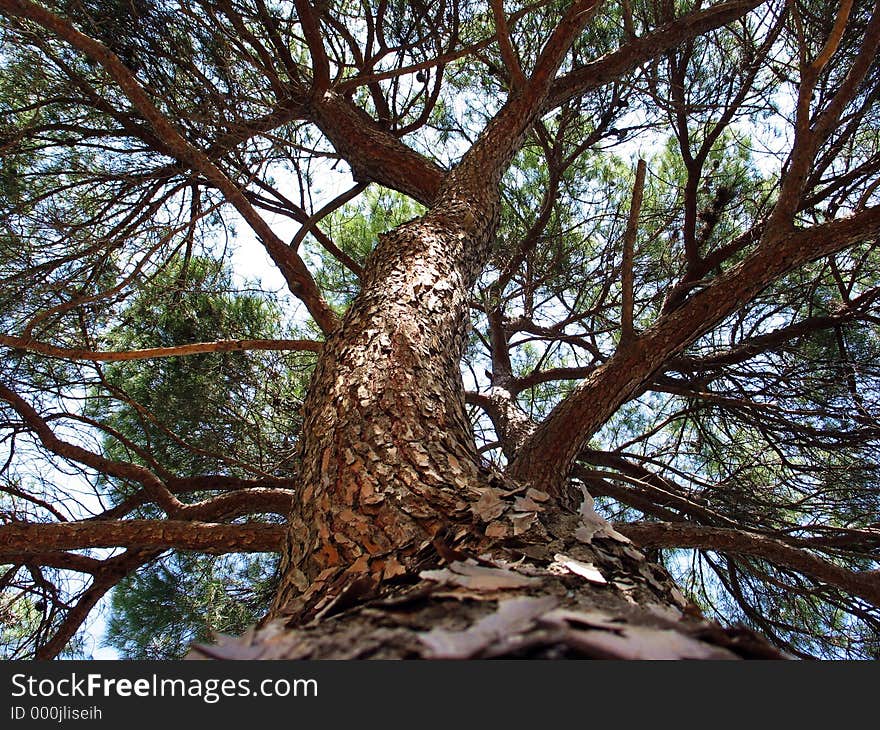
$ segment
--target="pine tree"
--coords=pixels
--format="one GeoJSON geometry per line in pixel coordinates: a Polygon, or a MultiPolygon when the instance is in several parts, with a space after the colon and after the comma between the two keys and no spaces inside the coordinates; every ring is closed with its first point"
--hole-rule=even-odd
{"type": "Polygon", "coordinates": [[[269,601],[258,568],[244,614],[196,627],[180,601],[134,625],[113,619],[113,641],[127,650],[178,653],[188,641],[259,618],[259,630],[200,652],[212,656],[635,657],[877,656],[878,625],[877,335],[880,3],[737,0],[707,3],[579,0],[535,4],[359,2],[49,2],[2,0],[0,320],[4,517],[0,539],[5,584],[23,607],[37,593],[49,608],[39,628],[15,639],[9,655],[58,656],[113,586],[118,620],[177,580],[202,604],[253,566],[246,554],[278,555],[277,588],[269,601]],[[169,643],[149,648],[142,638],[153,628],[169,643]]]}

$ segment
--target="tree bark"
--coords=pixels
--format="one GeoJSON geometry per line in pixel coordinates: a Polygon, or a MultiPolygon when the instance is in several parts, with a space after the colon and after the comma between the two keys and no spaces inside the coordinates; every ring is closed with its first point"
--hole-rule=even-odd
{"type": "Polygon", "coordinates": [[[643,547],[668,547],[685,548],[690,547],[706,550],[719,550],[728,553],[761,558],[808,575],[820,582],[830,584],[860,597],[876,606],[880,605],[880,573],[873,571],[855,572],[841,567],[807,551],[788,544],[783,540],[745,530],[678,523],[656,522],[645,522],[616,526],[643,547]]]}
{"type": "MultiPolygon", "coordinates": [[[[467,334],[470,291],[488,257],[500,210],[499,182],[537,115],[569,46],[597,8],[596,0],[575,1],[547,41],[527,82],[514,92],[455,169],[447,173],[427,214],[381,237],[366,265],[358,296],[323,348],[304,407],[301,488],[295,499],[288,542],[282,557],[282,582],[271,614],[312,615],[316,601],[325,601],[357,584],[373,591],[384,580],[415,570],[426,547],[457,523],[462,523],[491,481],[482,472],[465,409],[464,390],[459,369],[467,334]]],[[[356,170],[374,162],[384,149],[363,143],[347,149],[355,128],[368,140],[378,136],[370,121],[353,119],[345,136],[331,139],[356,170]]],[[[391,161],[403,159],[392,144],[391,161]]],[[[420,179],[405,166],[406,179],[420,179]]],[[[427,191],[413,193],[428,200],[427,191]]],[[[385,159],[381,169],[393,168],[385,159]]]]}
{"type": "Polygon", "coordinates": [[[304,411],[301,488],[297,493],[286,554],[285,573],[276,606],[279,611],[294,596],[308,590],[307,598],[328,593],[330,581],[349,582],[365,578],[373,585],[403,572],[415,555],[465,509],[479,483],[476,452],[465,410],[459,364],[465,343],[469,290],[497,212],[497,202],[486,198],[484,206],[451,198],[424,216],[382,237],[364,273],[361,291],[340,326],[327,341],[313,378],[304,411]],[[485,231],[481,236],[468,235],[477,227],[485,231]]]}
{"type": "MultiPolygon", "coordinates": [[[[470,292],[487,261],[500,210],[499,185],[501,176],[546,102],[562,59],[599,4],[575,1],[545,45],[527,79],[521,81],[459,165],[438,181],[434,171],[424,169],[370,122],[349,116],[340,133],[338,116],[318,122],[355,170],[371,177],[381,168],[387,182],[432,206],[425,215],[381,236],[364,269],[360,292],[323,347],[304,406],[300,478],[283,553],[280,590],[259,632],[201,653],[208,656],[302,658],[361,656],[459,658],[508,655],[551,656],[556,653],[615,658],[661,657],[730,658],[750,653],[779,656],[755,636],[733,651],[736,638],[717,629],[712,641],[702,641],[709,624],[685,620],[685,601],[661,566],[654,564],[594,512],[589,494],[577,514],[547,493],[541,479],[516,480],[486,468],[479,459],[466,413],[460,364],[466,342],[470,292]],[[404,180],[388,178],[389,160],[402,162],[404,180]],[[602,625],[598,632],[582,632],[573,625],[591,620],[602,625]],[[467,618],[474,623],[463,633],[448,630],[467,618]],[[394,606],[406,604],[405,621],[394,615],[394,606]],[[376,145],[351,143],[360,138],[378,140],[376,145]],[[615,619],[629,626],[616,634],[615,619]]],[[[339,99],[319,95],[316,104],[340,105],[339,99]]],[[[514,403],[499,393],[499,408],[514,403]]],[[[532,439],[526,427],[516,440],[532,439]]]]}

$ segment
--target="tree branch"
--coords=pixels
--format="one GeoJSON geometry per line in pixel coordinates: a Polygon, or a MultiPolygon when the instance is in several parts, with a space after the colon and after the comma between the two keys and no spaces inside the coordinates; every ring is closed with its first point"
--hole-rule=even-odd
{"type": "Polygon", "coordinates": [[[349,100],[331,89],[319,99],[313,100],[310,109],[312,120],[331,143],[338,154],[350,165],[355,181],[362,183],[374,182],[398,191],[427,206],[433,204],[447,171],[406,145],[349,100]]]}
{"type": "Polygon", "coordinates": [[[31,564],[91,574],[97,574],[105,566],[106,561],[93,558],[75,553],[60,551],[51,551],[38,549],[16,551],[0,550],[0,564],[7,564],[18,565],[31,564]]]}
{"type": "Polygon", "coordinates": [[[633,296],[634,274],[633,270],[634,262],[634,248],[638,230],[638,223],[644,190],[646,171],[646,163],[642,158],[638,161],[627,225],[623,240],[623,249],[621,282],[622,290],[620,347],[628,347],[634,336],[634,305],[633,296]]]}
{"type": "Polygon", "coordinates": [[[313,75],[313,81],[312,94],[317,97],[329,88],[330,82],[330,72],[328,58],[324,47],[316,12],[308,0],[294,0],[296,9],[305,38],[307,47],[311,58],[311,64],[313,75]]]}
{"type": "Polygon", "coordinates": [[[670,22],[644,37],[631,40],[620,48],[559,78],[553,85],[544,105],[544,111],[558,107],[568,100],[605,85],[636,69],[643,63],[654,58],[686,41],[728,24],[763,4],[767,0],[733,0],[690,13],[670,22]]]}
{"type": "Polygon", "coordinates": [[[232,524],[178,520],[114,520],[58,523],[13,523],[0,526],[0,555],[36,551],[41,553],[47,551],[121,547],[145,549],[183,549],[213,554],[259,552],[275,552],[281,550],[287,527],[283,525],[250,522],[239,524],[232,524]]]}
{"type": "Polygon", "coordinates": [[[511,40],[510,31],[504,11],[503,0],[489,0],[496,28],[496,36],[502,57],[510,73],[511,83],[511,91],[518,91],[526,82],[526,78],[523,72],[515,49],[511,40]]]}
{"type": "Polygon", "coordinates": [[[170,515],[178,514],[185,506],[170,492],[162,481],[150,470],[135,464],[111,460],[81,447],[58,438],[46,422],[35,409],[17,394],[0,383],[0,399],[9,403],[32,431],[36,434],[43,446],[53,453],[92,468],[104,474],[134,481],[143,485],[148,491],[152,500],[170,515]]]}
{"type": "Polygon", "coordinates": [[[312,276],[299,256],[281,241],[250,203],[239,186],[215,165],[206,154],[190,144],[154,104],[145,90],[117,55],[100,42],[78,31],[66,20],[27,0],[0,0],[0,13],[30,20],[59,37],[100,65],[112,78],[131,103],[147,121],[169,151],[190,168],[203,174],[207,180],[217,187],[256,233],[274,262],[282,272],[293,294],[300,298],[323,331],[328,334],[338,323],[337,316],[323,298],[312,276]]]}
{"type": "Polygon", "coordinates": [[[322,347],[322,342],[310,340],[263,339],[245,340],[222,340],[211,342],[204,342],[173,346],[120,351],[97,351],[88,349],[59,347],[29,338],[0,334],[0,346],[66,359],[107,362],[131,361],[158,358],[186,356],[210,353],[250,351],[303,351],[319,353],[322,347]]]}
{"type": "Polygon", "coordinates": [[[826,561],[805,550],[790,546],[779,540],[745,530],[700,526],[687,523],[643,522],[630,524],[614,523],[616,529],[643,547],[692,548],[744,555],[763,559],[780,566],[800,572],[818,581],[829,584],[860,597],[876,606],[880,606],[880,571],[869,571],[855,572],[826,561]]]}
{"type": "Polygon", "coordinates": [[[880,288],[872,288],[851,302],[846,308],[829,315],[812,316],[766,333],[745,339],[729,349],[700,357],[684,356],[675,357],[667,363],[666,370],[676,370],[680,372],[699,372],[744,362],[760,354],[775,350],[797,338],[824,330],[832,329],[844,323],[857,320],[866,314],[857,307],[866,307],[880,296],[880,288]]]}
{"type": "Polygon", "coordinates": [[[54,659],[65,647],[98,602],[109,590],[130,573],[157,557],[161,551],[146,550],[129,551],[106,562],[102,572],[94,577],[92,582],[69,611],[51,639],[42,645],[36,647],[34,659],[43,660],[54,659]]]}
{"type": "Polygon", "coordinates": [[[779,235],[766,237],[763,243],[740,263],[727,271],[639,336],[626,351],[619,351],[608,361],[599,367],[552,411],[526,442],[509,468],[512,476],[542,484],[544,489],[560,494],[572,465],[596,430],[656,372],[668,359],[745,304],[776,279],[804,264],[880,234],[880,205],[852,216],[807,229],[790,229],[779,235]]]}

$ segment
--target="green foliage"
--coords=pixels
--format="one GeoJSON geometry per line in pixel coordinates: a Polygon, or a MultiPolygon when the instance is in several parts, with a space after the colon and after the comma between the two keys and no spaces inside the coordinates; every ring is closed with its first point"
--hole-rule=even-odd
{"type": "Polygon", "coordinates": [[[277,585],[276,559],[257,556],[235,556],[213,557],[179,551],[160,560],[124,580],[114,589],[110,605],[112,612],[106,626],[106,643],[126,659],[175,659],[184,656],[193,642],[209,642],[218,633],[237,635],[256,622],[264,613],[277,585]]]}
{"type": "MultiPolygon", "coordinates": [[[[11,593],[0,595],[0,659],[5,660],[19,658],[19,647],[28,643],[28,639],[37,633],[43,617],[42,612],[37,606],[38,599],[27,596],[16,597],[11,593]]],[[[3,571],[9,570],[11,566],[0,566],[3,571]]]]}
{"type": "MultiPolygon", "coordinates": [[[[299,430],[298,409],[310,361],[298,355],[234,351],[110,364],[104,371],[101,385],[116,396],[113,400],[95,398],[90,402],[91,414],[124,436],[126,441],[107,439],[109,454],[139,461],[149,452],[150,463],[182,476],[205,474],[251,475],[265,473],[283,477],[290,469],[291,447],[299,430]]],[[[278,309],[263,297],[233,293],[229,274],[219,262],[199,257],[190,259],[173,259],[135,296],[107,338],[112,347],[124,350],[226,340],[283,338],[278,309]]]]}
{"type": "MultiPolygon", "coordinates": [[[[106,453],[184,477],[205,474],[250,477],[266,474],[281,478],[293,471],[293,450],[299,428],[298,408],[309,364],[296,356],[246,352],[224,352],[186,357],[119,363],[106,367],[101,386],[114,395],[114,400],[96,397],[90,400],[90,414],[119,436],[105,438],[106,453]]],[[[213,632],[238,633],[262,616],[277,580],[274,556],[216,556],[174,552],[122,581],[112,592],[112,613],[107,625],[107,643],[129,658],[174,658],[182,655],[192,641],[208,640],[213,632]]],[[[121,322],[107,337],[120,350],[224,340],[281,337],[278,309],[262,296],[232,293],[230,275],[219,262],[200,257],[174,260],[129,302],[121,322]]],[[[104,487],[111,502],[118,502],[130,493],[131,487],[111,478],[104,487]]],[[[149,517],[154,508],[143,507],[140,512],[149,517]]]]}

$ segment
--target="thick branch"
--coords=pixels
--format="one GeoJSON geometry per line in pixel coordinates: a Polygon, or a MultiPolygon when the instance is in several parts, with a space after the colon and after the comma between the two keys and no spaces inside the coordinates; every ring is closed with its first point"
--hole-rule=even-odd
{"type": "Polygon", "coordinates": [[[487,185],[496,186],[511,158],[520,147],[524,135],[540,115],[557,72],[573,42],[586,26],[601,4],[600,0],[577,0],[572,3],[547,40],[529,77],[497,113],[451,175],[453,184],[461,179],[477,176],[487,185]]]}
{"type": "Polygon", "coordinates": [[[70,609],[59,627],[49,641],[36,648],[35,658],[41,660],[54,659],[64,648],[103,596],[124,577],[158,556],[158,551],[128,551],[122,555],[107,561],[102,572],[94,578],[93,582],[79,598],[74,606],[70,609]]]}
{"type": "Polygon", "coordinates": [[[544,105],[545,110],[554,109],[570,99],[607,84],[634,70],[647,61],[683,43],[734,21],[765,2],[767,0],[733,0],[690,13],[667,24],[650,34],[630,41],[617,50],[570,72],[556,81],[544,105]]]}
{"type": "Polygon", "coordinates": [[[634,303],[633,298],[634,268],[634,250],[638,229],[638,221],[641,209],[644,190],[646,170],[646,162],[639,158],[636,173],[627,225],[623,241],[622,274],[621,336],[620,341],[620,347],[628,346],[634,335],[634,303]]]}
{"type": "Polygon", "coordinates": [[[146,91],[119,58],[102,43],[79,32],[66,20],[27,0],[0,0],[0,12],[32,21],[62,39],[100,65],[112,78],[131,103],[148,122],[167,149],[190,168],[197,171],[220,190],[259,237],[273,261],[280,269],[293,293],[302,300],[315,320],[326,333],[332,331],[337,324],[337,317],[323,298],[313,278],[300,257],[278,238],[267,223],[255,210],[237,184],[216,166],[207,155],[190,144],[153,103],[146,91]]]}
{"type": "Polygon", "coordinates": [[[805,550],[792,547],[779,540],[744,530],[700,526],[684,523],[645,522],[628,524],[615,524],[615,528],[640,545],[646,547],[670,547],[703,549],[750,556],[766,560],[779,566],[800,572],[818,581],[829,584],[860,597],[876,606],[880,606],[880,571],[855,572],[841,567],[820,558],[805,550]]]}
{"type": "Polygon", "coordinates": [[[496,28],[496,36],[502,58],[510,74],[511,82],[511,89],[515,91],[522,87],[526,82],[517,54],[512,42],[509,28],[503,6],[503,0],[490,0],[491,7],[496,28]]]}
{"type": "Polygon", "coordinates": [[[311,59],[311,64],[313,76],[313,93],[317,95],[324,92],[330,85],[330,72],[328,59],[324,45],[316,12],[308,0],[294,0],[295,5],[311,59]]]}
{"type": "Polygon", "coordinates": [[[149,492],[151,499],[169,514],[179,513],[184,506],[167,488],[161,480],[150,470],[135,464],[111,460],[81,447],[58,438],[46,422],[29,403],[0,383],[0,399],[9,403],[21,417],[28,427],[35,432],[43,446],[59,456],[72,460],[108,475],[137,482],[143,485],[149,492]]]}
{"type": "Polygon", "coordinates": [[[261,523],[230,524],[174,520],[120,520],[58,523],[14,523],[0,526],[0,554],[28,552],[39,545],[39,551],[121,547],[151,549],[184,549],[214,554],[260,552],[276,552],[282,548],[286,526],[261,523]]]}
{"type": "Polygon", "coordinates": [[[24,564],[44,566],[60,569],[92,574],[98,573],[105,565],[105,561],[74,553],[59,551],[51,551],[39,549],[16,551],[0,551],[0,564],[24,565],[24,564]]]}
{"type": "MultiPolygon", "coordinates": [[[[795,339],[821,331],[835,328],[844,323],[858,319],[863,312],[856,308],[856,299],[848,307],[833,314],[809,317],[764,334],[749,338],[728,349],[701,357],[681,356],[669,361],[667,368],[681,372],[699,372],[727,365],[733,365],[744,362],[760,354],[776,350],[795,339]]],[[[861,296],[858,303],[875,299],[880,291],[872,289],[867,294],[871,297],[861,296]]]]}
{"type": "Polygon", "coordinates": [[[344,96],[330,90],[319,99],[314,99],[309,110],[313,121],[330,141],[338,154],[350,165],[355,180],[364,183],[375,182],[403,193],[425,205],[432,205],[446,173],[440,166],[407,146],[344,96]]]}
{"type": "Polygon", "coordinates": [[[226,519],[257,513],[271,513],[285,516],[289,514],[293,495],[293,490],[265,488],[253,488],[232,491],[209,498],[199,502],[186,505],[180,516],[191,520],[226,519]]]}
{"type": "MultiPolygon", "coordinates": [[[[843,82],[823,110],[815,115],[815,120],[811,115],[812,94],[819,74],[819,68],[810,65],[802,68],[796,109],[793,147],[782,176],[782,182],[775,208],[768,222],[768,227],[782,229],[791,224],[792,217],[799,208],[811,168],[814,164],[816,153],[831,133],[844,109],[864,80],[880,48],[880,2],[875,2],[872,17],[868,24],[858,55],[851,64],[843,82]]],[[[841,5],[838,21],[847,15],[841,5]]],[[[828,41],[834,48],[833,32],[828,41]]],[[[807,49],[801,47],[802,54],[807,49]]]]}
{"type": "Polygon", "coordinates": [[[555,408],[524,445],[509,469],[514,476],[543,484],[543,488],[559,493],[574,461],[586,446],[589,439],[621,405],[639,391],[646,379],[662,367],[669,357],[678,352],[745,304],[776,279],[804,264],[880,234],[880,207],[873,207],[851,217],[803,230],[789,230],[783,235],[767,240],[745,259],[688,300],[678,309],[664,316],[652,327],[634,340],[630,348],[617,352],[613,358],[595,370],[586,380],[555,408]]]}
{"type": "Polygon", "coordinates": [[[811,70],[817,74],[821,72],[836,51],[843,37],[846,26],[853,4],[853,0],[842,0],[840,4],[834,26],[823,48],[818,55],[810,65],[811,70]]]}
{"type": "Polygon", "coordinates": [[[652,472],[639,464],[632,462],[616,453],[591,450],[587,449],[581,456],[587,463],[611,467],[621,474],[599,472],[577,466],[574,473],[584,480],[606,476],[621,480],[630,485],[628,491],[638,490],[654,504],[672,508],[699,521],[736,527],[736,522],[696,501],[684,488],[668,479],[652,472]]]}
{"type": "MultiPolygon", "coordinates": [[[[218,475],[201,475],[201,476],[181,478],[167,478],[166,485],[173,494],[180,494],[201,491],[240,492],[248,496],[242,499],[248,510],[242,514],[270,513],[287,514],[290,508],[289,502],[293,494],[293,482],[288,479],[274,479],[270,478],[254,480],[218,475]]],[[[141,490],[114,506],[89,519],[101,520],[118,519],[125,517],[138,507],[150,502],[149,494],[145,490],[141,490]]],[[[194,519],[205,519],[194,512],[196,505],[186,505],[183,510],[184,516],[194,519]]],[[[210,519],[216,519],[217,515],[212,514],[210,519]]],[[[196,504],[204,505],[206,501],[196,504]]]]}

